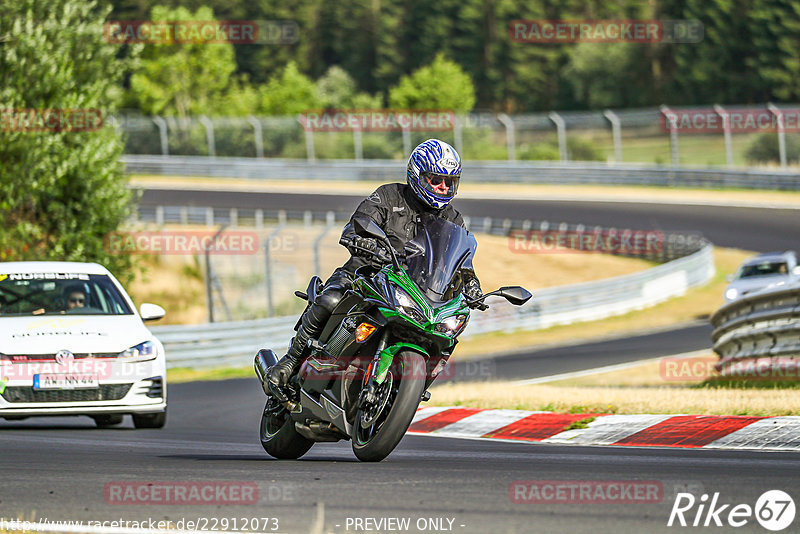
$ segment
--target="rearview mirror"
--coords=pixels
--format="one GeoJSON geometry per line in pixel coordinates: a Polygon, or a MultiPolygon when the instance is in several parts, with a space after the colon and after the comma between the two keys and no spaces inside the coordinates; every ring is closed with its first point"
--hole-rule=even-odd
{"type": "Polygon", "coordinates": [[[511,304],[519,306],[527,302],[532,296],[531,292],[520,286],[504,286],[488,294],[485,296],[496,295],[504,297],[511,304]]]}
{"type": "Polygon", "coordinates": [[[373,221],[369,219],[355,218],[352,223],[357,234],[364,236],[370,236],[385,241],[387,237],[384,231],[373,221]]]}
{"type": "Polygon", "coordinates": [[[729,274],[725,276],[725,281],[728,282],[732,282],[734,279],[733,274],[729,274]]]}
{"type": "Polygon", "coordinates": [[[165,309],[160,306],[154,304],[148,303],[143,303],[140,307],[140,315],[143,321],[151,321],[160,319],[165,316],[166,312],[165,309]]]}

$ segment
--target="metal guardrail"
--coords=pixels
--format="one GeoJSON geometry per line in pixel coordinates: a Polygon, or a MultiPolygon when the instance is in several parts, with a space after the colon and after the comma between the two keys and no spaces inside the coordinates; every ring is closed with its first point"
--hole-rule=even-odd
{"type": "MultiPolygon", "coordinates": [[[[710,168],[669,167],[652,165],[497,161],[471,161],[465,164],[463,176],[473,182],[482,183],[587,184],[672,186],[711,188],[734,188],[796,190],[800,189],[800,176],[795,172],[772,170],[733,170],[710,168]]],[[[329,160],[310,162],[302,160],[189,156],[124,155],[120,158],[129,174],[143,174],[272,179],[339,180],[356,181],[365,180],[392,181],[405,173],[405,162],[397,160],[329,160]]]]}
{"type": "MultiPolygon", "coordinates": [[[[684,294],[689,288],[707,282],[714,274],[713,246],[703,240],[689,255],[641,272],[598,281],[535,291],[534,299],[524,306],[514,307],[496,299],[487,313],[474,313],[464,335],[468,336],[490,332],[506,332],[518,329],[537,329],[559,324],[598,319],[648,307],[672,297],[684,294]]],[[[150,328],[165,345],[168,368],[248,365],[257,350],[266,347],[281,353],[287,349],[297,317],[292,316],[259,320],[186,326],[164,326],[150,328]]]]}
{"type": "Polygon", "coordinates": [[[768,378],[800,378],[800,282],[788,286],[772,288],[747,295],[724,305],[712,315],[711,322],[715,329],[712,334],[713,348],[720,358],[716,367],[722,377],[768,378]]]}

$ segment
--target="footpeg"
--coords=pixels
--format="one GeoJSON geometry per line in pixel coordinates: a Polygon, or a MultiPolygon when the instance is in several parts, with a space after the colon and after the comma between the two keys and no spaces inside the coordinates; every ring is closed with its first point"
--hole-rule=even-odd
{"type": "Polygon", "coordinates": [[[429,391],[425,391],[422,395],[421,398],[421,402],[425,402],[429,401],[431,397],[431,393],[429,391]]]}

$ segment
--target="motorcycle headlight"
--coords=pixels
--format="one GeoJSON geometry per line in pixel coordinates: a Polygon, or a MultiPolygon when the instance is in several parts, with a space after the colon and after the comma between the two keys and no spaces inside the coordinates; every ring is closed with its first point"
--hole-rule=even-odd
{"type": "Polygon", "coordinates": [[[146,341],[119,353],[118,358],[130,361],[145,361],[154,359],[156,356],[156,347],[154,343],[150,341],[146,341]]]}
{"type": "Polygon", "coordinates": [[[467,317],[466,315],[458,315],[449,317],[435,326],[436,332],[444,334],[453,337],[459,334],[463,329],[465,325],[467,317]]]}
{"type": "Polygon", "coordinates": [[[408,294],[408,293],[398,287],[394,287],[394,293],[395,301],[400,312],[409,317],[418,323],[423,324],[427,321],[424,314],[420,308],[408,294]]]}

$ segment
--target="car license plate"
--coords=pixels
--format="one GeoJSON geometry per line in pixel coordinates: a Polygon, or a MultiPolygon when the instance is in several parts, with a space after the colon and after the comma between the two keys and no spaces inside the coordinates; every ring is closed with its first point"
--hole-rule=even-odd
{"type": "Polygon", "coordinates": [[[33,390],[56,389],[90,389],[99,387],[98,376],[93,374],[34,374],[33,390]]]}

